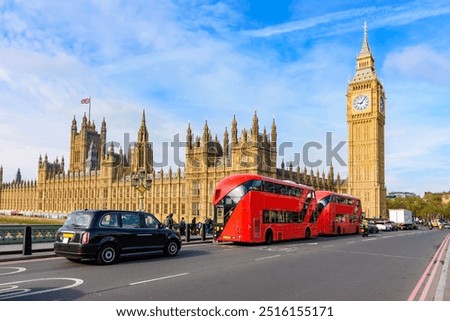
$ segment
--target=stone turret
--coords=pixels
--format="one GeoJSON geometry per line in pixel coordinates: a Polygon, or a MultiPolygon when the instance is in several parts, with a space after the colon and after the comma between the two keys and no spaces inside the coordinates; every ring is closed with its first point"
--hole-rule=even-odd
{"type": "Polygon", "coordinates": [[[231,131],[232,139],[232,144],[237,144],[238,142],[238,132],[236,116],[234,114],[233,118],[231,131]]]}
{"type": "Polygon", "coordinates": [[[135,173],[140,170],[144,170],[145,172],[150,173],[153,171],[153,153],[151,145],[149,142],[149,137],[147,128],[146,123],[145,115],[145,111],[143,111],[140,128],[138,132],[137,142],[136,142],[133,153],[132,168],[132,172],[135,173]]]}
{"type": "Polygon", "coordinates": [[[186,147],[188,150],[193,148],[193,139],[191,127],[189,122],[188,127],[186,133],[186,147]]]}
{"type": "Polygon", "coordinates": [[[252,142],[253,142],[257,143],[259,140],[259,123],[257,115],[257,112],[255,111],[253,119],[253,122],[251,132],[252,142]]]}
{"type": "Polygon", "coordinates": [[[98,169],[99,160],[98,157],[98,152],[93,141],[91,144],[88,152],[88,156],[86,160],[86,167],[85,169],[86,173],[89,173],[98,169]]]}

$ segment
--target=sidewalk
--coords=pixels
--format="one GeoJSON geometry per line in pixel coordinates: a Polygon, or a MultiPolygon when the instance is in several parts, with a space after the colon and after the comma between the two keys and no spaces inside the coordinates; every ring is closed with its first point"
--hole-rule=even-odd
{"type": "Polygon", "coordinates": [[[23,255],[23,244],[16,244],[0,245],[0,262],[4,262],[30,259],[50,257],[55,256],[53,249],[53,242],[49,243],[36,243],[32,244],[32,255],[23,255]]]}

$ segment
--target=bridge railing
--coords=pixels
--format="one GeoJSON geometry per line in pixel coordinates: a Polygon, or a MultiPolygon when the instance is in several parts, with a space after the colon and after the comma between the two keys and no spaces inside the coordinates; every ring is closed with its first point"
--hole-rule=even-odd
{"type": "Polygon", "coordinates": [[[33,243],[48,242],[54,242],[56,239],[57,230],[61,225],[21,225],[19,224],[15,225],[0,225],[0,245],[13,244],[22,244],[25,236],[25,227],[30,226],[31,228],[31,239],[33,243]]]}
{"type": "MultiPolygon", "coordinates": [[[[56,239],[57,231],[62,225],[34,225],[12,224],[10,225],[0,225],[0,245],[15,244],[23,244],[25,234],[25,230],[27,226],[31,227],[31,242],[35,243],[54,242],[56,239]]],[[[182,235],[185,241],[188,242],[199,239],[203,240],[207,239],[210,232],[204,224],[198,224],[194,226],[191,224],[186,224],[186,228],[182,235]]]]}

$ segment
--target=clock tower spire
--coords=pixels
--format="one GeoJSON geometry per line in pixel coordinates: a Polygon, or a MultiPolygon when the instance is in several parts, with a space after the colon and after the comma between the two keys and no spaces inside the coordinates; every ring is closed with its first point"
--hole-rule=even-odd
{"type": "Polygon", "coordinates": [[[365,22],[362,47],[356,59],[356,71],[354,77],[348,84],[347,97],[348,148],[348,193],[358,196],[361,200],[365,216],[374,218],[387,217],[386,206],[384,139],[385,115],[385,95],[382,83],[377,76],[375,68],[375,62],[369,46],[367,31],[367,25],[365,22]]]}
{"type": "Polygon", "coordinates": [[[352,81],[361,81],[365,79],[372,79],[377,77],[375,67],[374,59],[371,53],[368,41],[367,30],[367,25],[368,24],[364,23],[364,32],[363,43],[360,51],[356,61],[356,72],[354,77],[352,81]]]}

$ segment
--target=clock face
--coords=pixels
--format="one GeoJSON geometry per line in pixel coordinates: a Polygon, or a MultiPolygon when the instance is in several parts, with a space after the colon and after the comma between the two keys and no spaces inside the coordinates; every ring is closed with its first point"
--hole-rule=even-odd
{"type": "Polygon", "coordinates": [[[380,111],[383,112],[384,112],[385,108],[385,102],[384,97],[381,97],[380,100],[380,111]]]}
{"type": "Polygon", "coordinates": [[[369,97],[365,95],[360,95],[356,97],[355,96],[353,103],[353,107],[357,110],[363,110],[367,108],[369,104],[369,97]]]}

